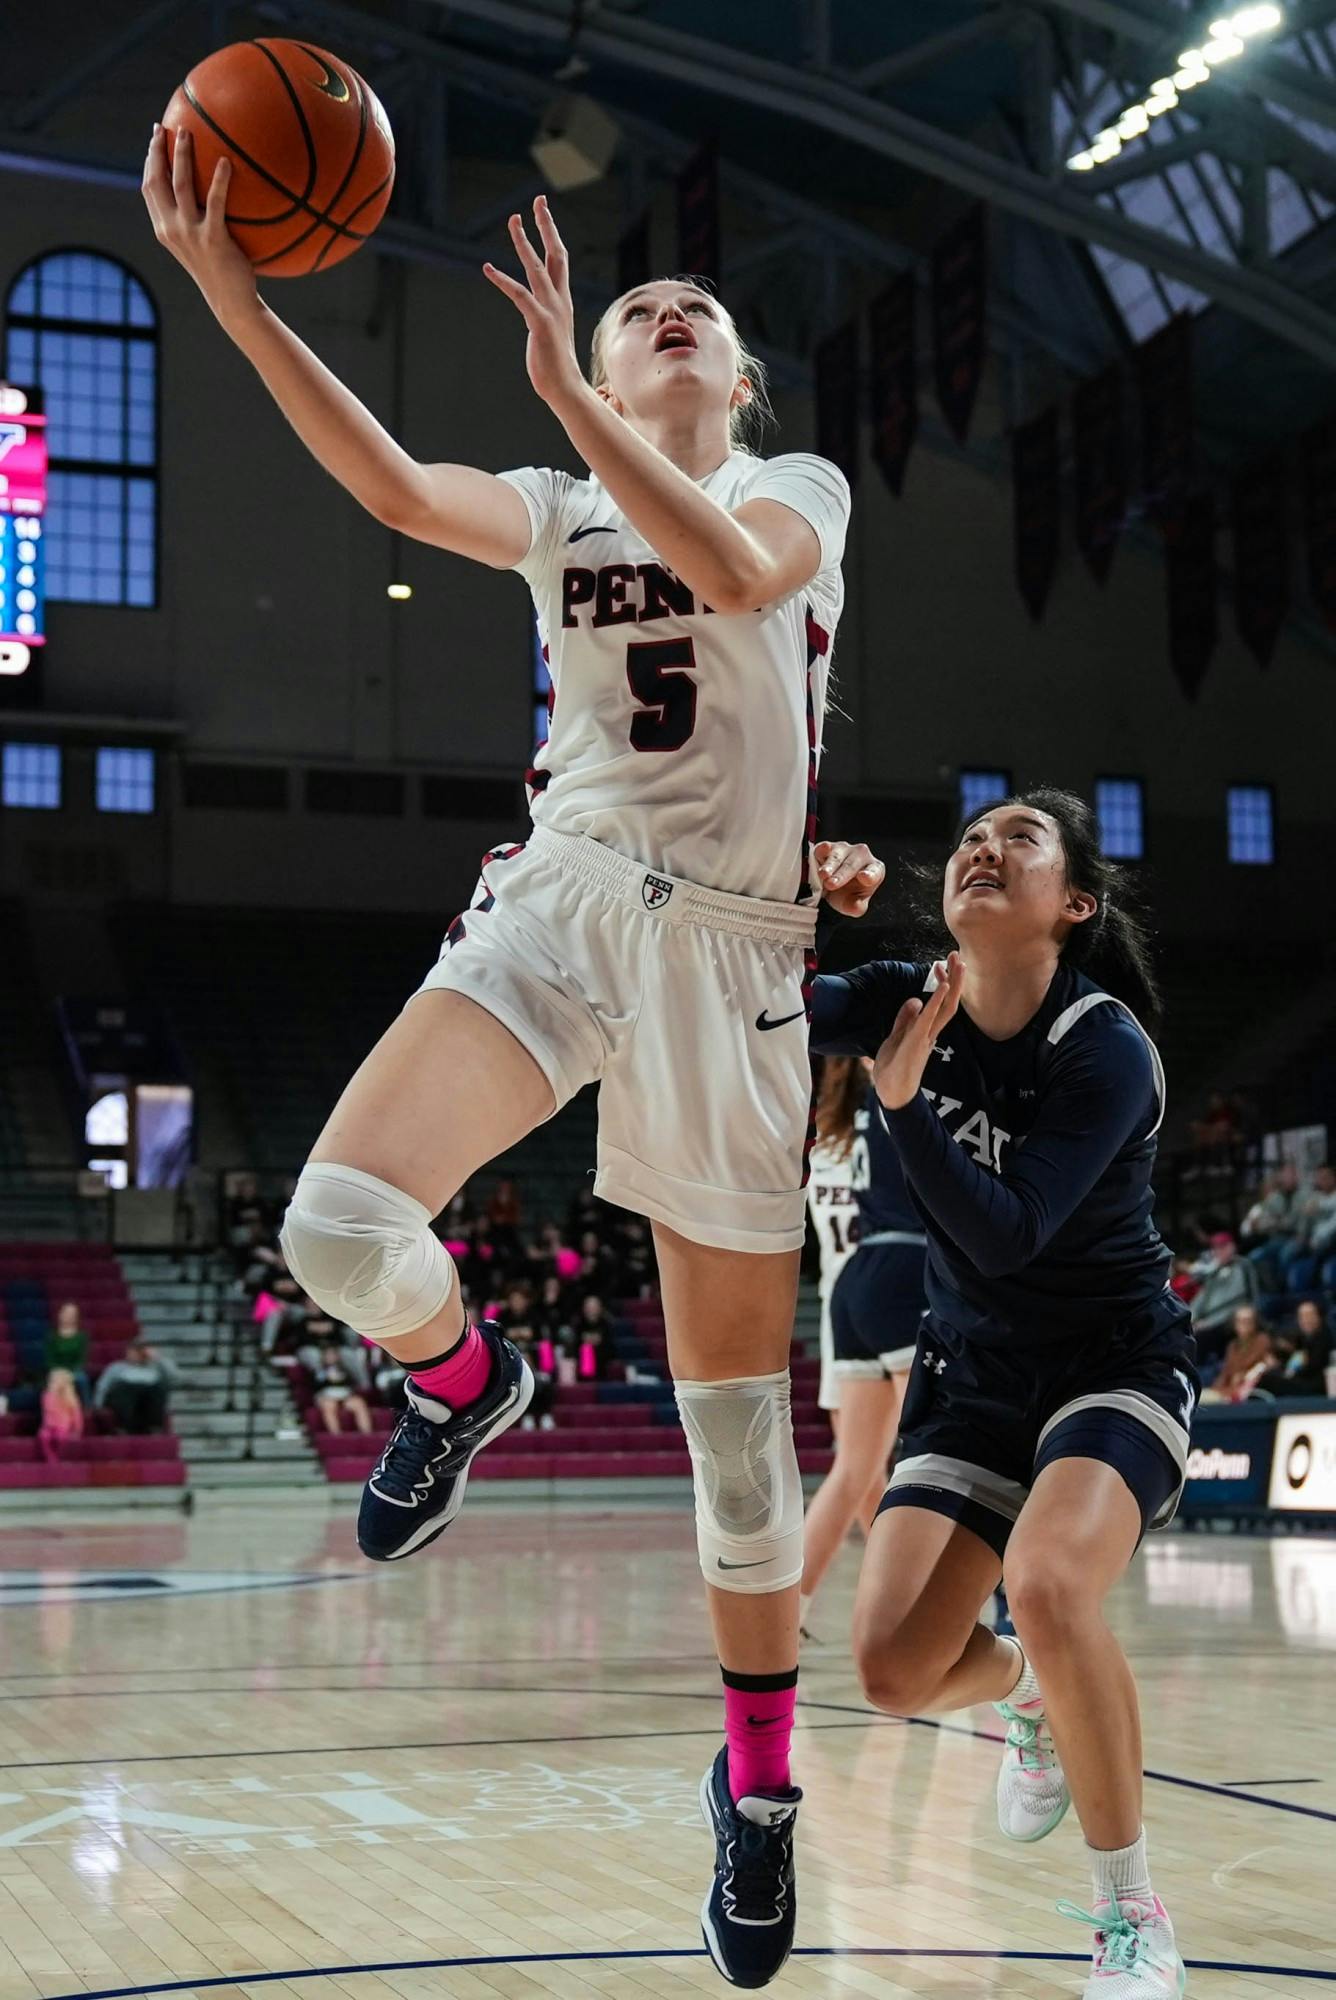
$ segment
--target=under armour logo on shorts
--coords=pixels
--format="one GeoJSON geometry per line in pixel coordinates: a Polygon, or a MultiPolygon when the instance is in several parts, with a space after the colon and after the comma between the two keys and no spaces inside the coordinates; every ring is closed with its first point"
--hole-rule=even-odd
{"type": "Polygon", "coordinates": [[[661,908],[670,899],[674,886],[672,882],[651,874],[646,874],[642,884],[642,897],[647,909],[654,910],[661,908]]]}

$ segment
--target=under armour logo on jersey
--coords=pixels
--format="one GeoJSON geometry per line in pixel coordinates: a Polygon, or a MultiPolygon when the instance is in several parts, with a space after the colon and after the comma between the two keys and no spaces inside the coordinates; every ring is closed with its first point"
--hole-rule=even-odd
{"type": "Polygon", "coordinates": [[[675,885],[671,882],[652,874],[646,874],[642,883],[642,897],[646,907],[652,911],[663,907],[671,897],[675,885]]]}
{"type": "Polygon", "coordinates": [[[939,1357],[930,1352],[925,1351],[923,1358],[923,1366],[927,1372],[932,1372],[940,1376],[945,1371],[947,1364],[946,1357],[939,1357]]]}
{"type": "Polygon", "coordinates": [[[934,1042],[931,1053],[945,1063],[949,1063],[955,1053],[952,1049],[940,1043],[934,1042]]]}

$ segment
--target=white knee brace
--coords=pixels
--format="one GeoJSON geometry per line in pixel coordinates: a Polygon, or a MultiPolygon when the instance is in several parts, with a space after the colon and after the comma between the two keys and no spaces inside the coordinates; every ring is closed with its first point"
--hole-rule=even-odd
{"type": "Polygon", "coordinates": [[[383,1180],[351,1168],[324,1162],[304,1167],[282,1225],[280,1244],[291,1273],[324,1311],[376,1342],[409,1334],[439,1313],[453,1288],[455,1273],[451,1256],[430,1230],[431,1213],[423,1204],[383,1180]]]}
{"type": "Polygon", "coordinates": [[[692,1457],[699,1558],[705,1578],[717,1587],[744,1593],[771,1593],[800,1581],[803,1557],[803,1498],[792,1428],[788,1370],[763,1376],[713,1383],[679,1381],[675,1386],[678,1409],[692,1457]]]}

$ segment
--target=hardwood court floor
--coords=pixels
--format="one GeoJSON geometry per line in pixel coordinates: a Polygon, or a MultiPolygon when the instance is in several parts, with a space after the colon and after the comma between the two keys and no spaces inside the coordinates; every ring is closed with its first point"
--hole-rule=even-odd
{"type": "MultiPolygon", "coordinates": [[[[696,1919],[711,1853],[695,1807],[699,1775],[719,1741],[717,1696],[686,1508],[470,1505],[450,1537],[400,1569],[374,1570],[355,1555],[349,1506],[276,1501],[264,1508],[217,1507],[196,1517],[0,1519],[0,1999],[162,1990],[272,2000],[496,2000],[496,1996],[721,1996],[726,1990],[702,1955],[696,1919]]],[[[1145,1693],[1151,1857],[1193,1969],[1188,1993],[1205,2000],[1320,1994],[1336,1977],[1336,1541],[1180,1537],[1153,1542],[1113,1606],[1145,1693]]],[[[800,1945],[775,1994],[940,1999],[1079,1994],[1088,1939],[1052,1906],[1089,1890],[1074,1819],[1038,1849],[1008,1848],[992,1825],[996,1717],[974,1710],[934,1727],[865,1715],[843,1643],[857,1553],[850,1551],[818,1608],[823,1645],[805,1655],[796,1757],[807,1799],[800,1822],[800,1945]]]]}

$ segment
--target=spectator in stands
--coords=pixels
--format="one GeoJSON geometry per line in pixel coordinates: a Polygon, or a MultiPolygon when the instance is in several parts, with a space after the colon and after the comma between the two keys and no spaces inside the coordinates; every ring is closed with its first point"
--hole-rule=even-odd
{"type": "Polygon", "coordinates": [[[45,1375],[49,1378],[51,1370],[65,1370],[71,1373],[81,1402],[87,1403],[90,1391],[89,1375],[87,1371],[88,1335],[82,1325],[80,1309],[77,1303],[68,1300],[58,1308],[55,1325],[46,1335],[43,1358],[45,1375]]]}
{"type": "Polygon", "coordinates": [[[551,1344],[537,1337],[531,1325],[514,1328],[509,1336],[525,1355],[533,1374],[535,1387],[529,1408],[521,1421],[521,1428],[528,1431],[538,1428],[548,1432],[556,1428],[552,1410],[556,1387],[553,1374],[544,1364],[551,1352],[551,1344]]]}
{"type": "Polygon", "coordinates": [[[522,1331],[536,1337],[537,1328],[532,1287],[526,1280],[516,1280],[509,1285],[503,1303],[493,1315],[494,1320],[512,1338],[522,1331]]]}
{"type": "Polygon", "coordinates": [[[1214,1381],[1203,1390],[1202,1401],[1217,1402],[1243,1402],[1252,1394],[1277,1359],[1270,1331],[1263,1323],[1256,1307],[1250,1304],[1237,1307],[1232,1317],[1232,1336],[1214,1381]]]}
{"type": "Polygon", "coordinates": [[[1193,1259],[1180,1255],[1174,1255],[1169,1288],[1187,1304],[1191,1303],[1201,1289],[1201,1282],[1196,1273],[1193,1259]]]}
{"type": "Polygon", "coordinates": [[[627,1214],[619,1228],[618,1255],[619,1265],[617,1290],[622,1297],[648,1297],[658,1276],[651,1232],[642,1218],[627,1214]]]}
{"type": "Polygon", "coordinates": [[[85,1425],[83,1403],[72,1371],[64,1367],[55,1367],[50,1370],[41,1399],[41,1416],[38,1441],[43,1460],[49,1464],[57,1461],[62,1456],[60,1448],[65,1442],[82,1438],[85,1425]]]}
{"type": "Polygon", "coordinates": [[[99,1375],[94,1396],[94,1406],[108,1411],[119,1430],[131,1435],[144,1435],[166,1430],[168,1401],[175,1374],[174,1368],[143,1340],[135,1340],[128,1345],[124,1359],[113,1363],[99,1375]]]}
{"type": "Polygon", "coordinates": [[[596,1227],[585,1230],[579,1240],[580,1270],[577,1282],[582,1292],[601,1295],[616,1290],[617,1258],[612,1246],[604,1241],[596,1227]]]}
{"type": "Polygon", "coordinates": [[[574,1330],[578,1344],[577,1361],[580,1379],[606,1380],[612,1356],[612,1337],[611,1320],[602,1298],[591,1292],[583,1298],[574,1330]]]}
{"type": "Polygon", "coordinates": [[[1310,1188],[1301,1192],[1296,1206],[1299,1246],[1302,1253],[1325,1259],[1336,1247],[1336,1170],[1328,1163],[1315,1169],[1310,1188]]]}
{"type": "Polygon", "coordinates": [[[522,1217],[522,1206],[515,1180],[504,1178],[498,1181],[486,1207],[486,1214],[490,1224],[493,1237],[502,1253],[509,1256],[519,1252],[522,1217]]]}
{"type": "Polygon", "coordinates": [[[1285,1265],[1294,1251],[1298,1231],[1299,1173],[1295,1164],[1286,1162],[1263,1183],[1256,1200],[1243,1218],[1240,1235],[1249,1257],[1258,1268],[1267,1287],[1276,1291],[1283,1289],[1285,1265]]]}
{"type": "Polygon", "coordinates": [[[1195,1146],[1201,1151],[1220,1151],[1232,1146],[1242,1137],[1242,1120],[1238,1106],[1222,1092],[1213,1092],[1209,1098],[1203,1118],[1191,1122],[1190,1130],[1195,1146]]]}
{"type": "Polygon", "coordinates": [[[574,1315],[574,1303],[563,1280],[554,1273],[545,1277],[533,1310],[533,1325],[538,1335],[555,1345],[564,1338],[569,1339],[574,1315]]]}
{"type": "Polygon", "coordinates": [[[346,1410],[357,1430],[368,1435],[373,1429],[373,1420],[367,1402],[354,1381],[344,1350],[331,1340],[322,1348],[316,1367],[311,1371],[316,1404],[327,1431],[336,1434],[342,1429],[342,1412],[346,1410]]]}
{"type": "Polygon", "coordinates": [[[401,1412],[407,1407],[404,1387],[407,1377],[407,1369],[393,1359],[387,1350],[379,1350],[380,1365],[375,1368],[373,1387],[383,1402],[396,1412],[401,1412]]]}
{"type": "Polygon", "coordinates": [[[1322,1307],[1317,1301],[1308,1298],[1298,1305],[1294,1329],[1283,1331],[1274,1337],[1275,1365],[1263,1375],[1258,1386],[1277,1397],[1326,1397],[1326,1375],[1331,1363],[1333,1344],[1322,1307]]]}
{"type": "Polygon", "coordinates": [[[1259,1296],[1258,1273],[1249,1259],[1239,1257],[1234,1237],[1224,1230],[1212,1235],[1209,1259],[1199,1268],[1203,1284],[1190,1306],[1194,1332],[1199,1342],[1208,1352],[1220,1349],[1238,1306],[1256,1304],[1259,1296]]]}

